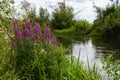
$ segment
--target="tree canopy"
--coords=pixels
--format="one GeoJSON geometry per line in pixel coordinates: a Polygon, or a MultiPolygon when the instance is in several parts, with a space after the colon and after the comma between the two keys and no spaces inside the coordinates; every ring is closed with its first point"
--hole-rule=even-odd
{"type": "Polygon", "coordinates": [[[51,24],[52,22],[52,27],[54,27],[56,29],[64,29],[70,27],[71,27],[71,26],[73,22],[74,15],[73,12],[73,8],[68,6],[66,6],[65,2],[61,2],[63,3],[59,3],[59,7],[55,9],[53,13],[52,14],[52,18],[51,22],[52,20],[51,24]]]}
{"type": "Polygon", "coordinates": [[[95,20],[93,25],[94,29],[94,31],[95,31],[101,35],[102,36],[112,37],[113,36],[120,36],[120,14],[119,16],[120,12],[120,6],[118,5],[119,6],[112,5],[111,6],[107,6],[105,9],[97,8],[96,9],[98,16],[97,14],[97,19],[95,20]]]}

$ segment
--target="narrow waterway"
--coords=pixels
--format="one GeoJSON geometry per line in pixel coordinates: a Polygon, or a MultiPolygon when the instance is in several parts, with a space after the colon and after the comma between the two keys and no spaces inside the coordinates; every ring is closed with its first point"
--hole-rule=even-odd
{"type": "MultiPolygon", "coordinates": [[[[78,38],[63,37],[61,38],[60,39],[61,43],[63,43],[63,45],[67,46],[65,47],[71,46],[72,49],[72,53],[75,59],[77,60],[80,54],[80,60],[87,68],[88,64],[88,60],[89,62],[89,66],[92,67],[94,66],[94,62],[98,68],[101,69],[102,69],[102,67],[101,58],[105,58],[110,54],[114,55],[113,56],[112,60],[114,61],[115,60],[120,60],[120,39],[114,38],[102,38],[102,39],[97,37],[93,38],[80,38],[76,37],[78,38]]],[[[105,78],[107,78],[104,80],[107,80],[108,79],[106,75],[105,76],[105,72],[104,70],[100,72],[104,77],[105,78]]],[[[111,78],[110,80],[112,80],[111,78]]]]}
{"type": "Polygon", "coordinates": [[[80,54],[80,59],[83,63],[83,64],[87,65],[88,64],[88,60],[91,67],[94,65],[95,62],[97,65],[97,66],[101,67],[101,64],[102,66],[100,59],[101,61],[101,58],[104,54],[100,52],[101,53],[98,53],[96,48],[93,44],[91,39],[87,40],[89,41],[82,43],[84,42],[76,42],[78,43],[73,42],[72,45],[72,49],[73,57],[74,55],[75,59],[78,59],[78,55],[80,54]]]}

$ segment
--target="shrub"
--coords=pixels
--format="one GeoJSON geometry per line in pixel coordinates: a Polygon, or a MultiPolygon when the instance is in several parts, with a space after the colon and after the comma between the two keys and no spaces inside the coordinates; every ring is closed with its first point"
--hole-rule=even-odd
{"type": "Polygon", "coordinates": [[[73,25],[73,20],[74,16],[72,7],[66,6],[67,5],[63,2],[61,3],[59,3],[59,7],[55,9],[55,10],[52,14],[52,18],[51,23],[53,28],[56,29],[63,29],[71,27],[72,23],[73,25]]]}
{"type": "Polygon", "coordinates": [[[105,9],[97,8],[95,9],[98,11],[96,11],[98,14],[97,18],[94,22],[93,27],[94,27],[93,34],[96,34],[97,31],[97,34],[101,35],[99,36],[108,37],[119,37],[120,35],[120,22],[119,24],[120,20],[119,17],[120,19],[119,13],[120,15],[120,6],[118,5],[119,6],[112,5],[111,6],[107,6],[105,9]]]}
{"type": "Polygon", "coordinates": [[[48,45],[56,45],[57,47],[57,40],[55,36],[51,34],[50,28],[47,25],[44,30],[45,31],[42,31],[40,25],[36,23],[35,24],[33,28],[32,26],[28,20],[26,22],[23,26],[23,28],[18,22],[18,20],[15,20],[14,23],[14,29],[15,35],[12,36],[14,37],[10,36],[11,40],[11,45],[15,50],[16,53],[15,58],[16,61],[15,72],[16,73],[20,76],[24,76],[24,77],[28,76],[26,77],[30,76],[30,72],[31,74],[33,70],[31,69],[34,67],[33,63],[34,65],[34,60],[37,58],[35,57],[37,48],[39,48],[41,51],[40,47],[44,45],[45,47],[42,47],[43,49],[47,47],[45,46],[48,45]],[[36,48],[36,45],[39,46],[41,46],[36,48]]]}
{"type": "MultiPolygon", "coordinates": [[[[14,35],[10,35],[11,44],[12,48],[10,48],[12,51],[8,53],[9,49],[5,48],[7,54],[4,54],[6,52],[2,50],[3,52],[3,59],[0,55],[0,61],[1,59],[0,66],[0,79],[18,79],[27,80],[25,79],[32,80],[62,80],[66,79],[71,80],[102,80],[102,78],[98,71],[98,70],[94,64],[94,69],[90,69],[90,68],[88,65],[88,69],[85,69],[80,61],[80,58],[78,58],[77,62],[73,57],[71,53],[70,57],[71,56],[70,58],[65,58],[67,57],[63,54],[67,51],[66,50],[62,45],[58,44],[58,43],[55,36],[52,34],[49,27],[45,27],[44,31],[43,29],[42,31],[41,28],[39,24],[32,24],[35,26],[33,27],[28,20],[25,24],[21,24],[17,21],[19,20],[15,20],[14,25],[14,35]],[[12,55],[14,56],[10,57],[12,53],[12,55]],[[12,49],[13,47],[13,50],[12,49]]],[[[77,55],[80,56],[80,55],[81,54],[77,55]]],[[[89,65],[89,63],[87,64],[89,65]]]]}
{"type": "Polygon", "coordinates": [[[89,24],[90,23],[85,20],[81,20],[79,21],[75,21],[74,28],[75,26],[75,33],[80,35],[84,35],[84,36],[89,33],[90,33],[91,29],[91,25],[89,24]]]}

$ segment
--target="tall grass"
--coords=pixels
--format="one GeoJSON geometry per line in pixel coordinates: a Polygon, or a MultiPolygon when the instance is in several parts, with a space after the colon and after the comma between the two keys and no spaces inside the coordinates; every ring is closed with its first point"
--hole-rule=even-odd
{"type": "Polygon", "coordinates": [[[11,50],[9,43],[9,40],[7,35],[5,31],[3,30],[5,29],[0,28],[0,78],[1,80],[5,80],[9,79],[10,80],[17,79],[17,77],[14,72],[14,66],[13,68],[14,65],[14,61],[15,63],[14,58],[14,50],[11,50]]]}
{"type": "MultiPolygon", "coordinates": [[[[1,36],[0,40],[2,45],[0,45],[1,49],[0,50],[0,79],[3,80],[103,80],[102,76],[100,74],[95,64],[93,68],[90,68],[89,65],[89,61],[88,64],[88,69],[84,67],[82,62],[80,62],[80,56],[76,62],[70,50],[71,55],[70,59],[66,57],[66,55],[65,54],[67,49],[63,47],[60,43],[57,42],[55,37],[51,34],[49,27],[47,27],[43,30],[45,31],[40,31],[40,27],[38,24],[33,27],[32,28],[30,24],[28,21],[27,24],[23,29],[21,28],[22,27],[18,28],[19,23],[15,21],[14,28],[15,32],[13,36],[12,34],[12,39],[10,36],[10,41],[15,43],[10,46],[7,41],[7,40],[4,39],[4,35],[0,35],[1,36]],[[31,32],[34,36],[34,38],[30,36],[31,32]],[[36,33],[32,33],[35,29],[36,31],[36,33]],[[24,32],[21,35],[20,32],[22,31],[24,32]],[[24,31],[22,30],[25,29],[26,31],[24,31]],[[30,32],[26,32],[28,30],[30,32]],[[30,28],[32,29],[30,30],[29,30],[30,28]],[[42,37],[41,35],[42,33],[42,37]]],[[[78,55],[79,57],[80,55],[80,54],[78,55]]]]}
{"type": "Polygon", "coordinates": [[[57,35],[67,35],[70,36],[68,35],[72,36],[70,35],[74,36],[78,35],[83,37],[88,36],[88,33],[89,35],[92,29],[92,24],[91,24],[85,20],[78,20],[80,21],[75,21],[74,24],[75,25],[73,25],[69,28],[61,30],[56,30],[53,32],[57,35]]]}
{"type": "Polygon", "coordinates": [[[109,79],[113,78],[111,79],[115,80],[119,80],[120,78],[120,61],[113,61],[112,58],[112,54],[111,54],[105,59],[103,58],[101,59],[103,64],[103,69],[104,69],[106,74],[107,74],[109,79]]]}
{"type": "Polygon", "coordinates": [[[57,35],[68,35],[69,34],[70,35],[74,35],[75,33],[75,28],[73,27],[69,27],[71,28],[60,30],[54,30],[54,33],[57,35]],[[71,33],[72,34],[70,34],[70,33],[71,33]]]}

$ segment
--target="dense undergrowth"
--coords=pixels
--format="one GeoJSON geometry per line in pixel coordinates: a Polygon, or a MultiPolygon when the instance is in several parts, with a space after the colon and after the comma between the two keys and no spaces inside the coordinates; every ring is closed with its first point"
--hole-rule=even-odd
{"type": "Polygon", "coordinates": [[[92,24],[91,24],[85,20],[78,20],[80,21],[75,21],[74,25],[71,25],[73,26],[67,29],[59,30],[58,29],[54,30],[54,33],[57,35],[65,35],[68,36],[66,35],[70,36],[68,35],[73,36],[74,36],[78,35],[82,37],[86,37],[87,36],[91,33],[92,29],[92,24]]]}
{"type": "MultiPolygon", "coordinates": [[[[59,35],[63,35],[66,37],[65,35],[69,36],[74,35],[84,36],[85,37],[89,35],[96,36],[106,36],[110,37],[115,35],[119,36],[119,29],[120,31],[119,22],[119,16],[120,10],[119,12],[120,7],[118,6],[112,6],[108,7],[105,9],[100,9],[100,11],[98,11],[98,16],[96,20],[94,21],[93,26],[85,20],[73,20],[74,16],[72,7],[67,6],[63,1],[63,3],[59,3],[59,7],[55,9],[56,10],[52,13],[52,17],[50,21],[50,16],[46,9],[40,8],[39,14],[37,17],[35,13],[35,8],[31,7],[29,3],[28,2],[24,0],[21,5],[23,10],[25,13],[23,17],[24,21],[21,19],[13,21],[14,19],[15,10],[11,6],[15,2],[10,0],[9,1],[5,0],[2,0],[0,6],[1,13],[0,14],[0,80],[104,80],[104,76],[101,76],[100,70],[97,67],[97,65],[94,65],[94,67],[90,68],[89,62],[88,60],[88,64],[87,68],[83,66],[85,64],[80,61],[79,57],[77,61],[76,61],[72,55],[71,51],[66,48],[60,43],[58,41],[54,35],[52,34],[59,35]],[[66,58],[66,52],[70,54],[70,58],[66,58]],[[53,33],[51,32],[50,28],[52,29],[53,33]],[[51,27],[49,27],[45,25],[49,25],[51,27]],[[14,22],[14,26],[13,28],[13,24],[14,22]],[[23,6],[26,5],[27,3],[27,6],[23,6]],[[39,24],[40,22],[41,26],[39,24]],[[101,15],[102,12],[102,17],[101,15]]],[[[107,76],[111,78],[111,77],[115,80],[120,80],[120,75],[119,77],[120,71],[119,62],[115,62],[111,61],[112,56],[108,56],[107,60],[102,60],[103,64],[103,68],[106,72],[107,76]]]]}
{"type": "Polygon", "coordinates": [[[11,36],[6,39],[7,40],[2,40],[4,38],[3,36],[6,34],[2,34],[1,36],[1,43],[5,42],[4,43],[4,45],[1,45],[2,49],[1,48],[0,61],[1,59],[0,66],[0,79],[5,79],[3,80],[12,79],[28,79],[35,80],[33,79],[42,80],[47,80],[51,79],[55,80],[70,79],[68,80],[80,79],[80,80],[84,79],[88,80],[87,79],[91,80],[95,77],[87,73],[87,71],[83,68],[82,63],[77,62],[71,57],[72,59],[70,60],[65,57],[65,49],[61,44],[57,44],[56,38],[51,34],[50,29],[49,27],[45,27],[44,31],[41,31],[39,24],[35,24],[35,25],[33,28],[27,20],[25,27],[20,27],[20,25],[17,20],[15,20],[14,25],[14,30],[13,35],[8,35],[11,36]],[[8,44],[9,42],[10,44],[10,45],[8,44]],[[36,32],[33,31],[35,30],[36,32]],[[11,40],[8,40],[9,39],[11,40]]]}
{"type": "MultiPolygon", "coordinates": [[[[41,27],[37,24],[31,25],[29,21],[26,21],[26,22],[22,28],[19,22],[20,21],[15,20],[14,23],[14,30],[13,34],[11,34],[6,38],[3,36],[5,35],[4,32],[0,32],[2,33],[0,36],[3,38],[0,38],[1,40],[0,39],[2,45],[0,47],[1,47],[0,54],[0,79],[5,80],[9,80],[7,79],[14,80],[12,79],[19,80],[43,80],[104,80],[104,77],[100,74],[99,70],[95,64],[93,68],[90,68],[89,62],[87,68],[84,67],[82,62],[80,62],[79,57],[77,61],[74,59],[71,53],[71,51],[67,51],[71,54],[70,58],[68,58],[65,56],[66,50],[61,44],[57,42],[57,39],[53,35],[51,32],[49,27],[45,27],[44,30],[41,30],[41,27]]],[[[106,67],[105,69],[109,70],[109,66],[108,69],[106,67]]],[[[116,68],[114,68],[113,71],[116,70],[116,68]]],[[[116,78],[116,75],[115,78],[117,80],[119,77],[116,78]]]]}

